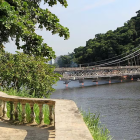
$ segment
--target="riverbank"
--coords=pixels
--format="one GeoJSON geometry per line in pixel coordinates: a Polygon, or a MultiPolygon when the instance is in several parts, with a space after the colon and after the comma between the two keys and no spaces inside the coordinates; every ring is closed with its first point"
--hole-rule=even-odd
{"type": "Polygon", "coordinates": [[[110,132],[105,126],[101,124],[99,116],[101,115],[94,114],[89,111],[88,113],[84,112],[81,112],[81,113],[83,116],[84,121],[86,124],[91,134],[94,139],[95,140],[112,140],[113,138],[114,137],[110,136],[110,132]]]}

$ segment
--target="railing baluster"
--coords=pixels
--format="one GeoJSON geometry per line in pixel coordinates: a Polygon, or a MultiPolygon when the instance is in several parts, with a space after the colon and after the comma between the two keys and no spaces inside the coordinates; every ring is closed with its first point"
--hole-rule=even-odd
{"type": "Polygon", "coordinates": [[[0,117],[4,116],[3,115],[3,111],[4,103],[1,99],[0,102],[0,117]]]}
{"type": "Polygon", "coordinates": [[[3,116],[3,119],[7,119],[7,103],[8,102],[4,101],[3,114],[2,118],[3,116]]]}
{"type": "Polygon", "coordinates": [[[27,104],[23,103],[22,104],[22,123],[26,123],[26,118],[25,105],[27,104]]]}
{"type": "Polygon", "coordinates": [[[40,112],[39,116],[40,120],[40,124],[43,125],[44,123],[44,119],[43,108],[43,104],[39,104],[38,103],[40,112]]]}
{"type": "Polygon", "coordinates": [[[53,110],[52,111],[53,107],[52,105],[49,105],[49,114],[50,124],[52,124],[52,120],[53,120],[52,114],[53,110]]]}
{"type": "Polygon", "coordinates": [[[13,121],[14,117],[13,119],[14,112],[13,107],[13,103],[14,102],[10,101],[10,121],[13,121]]]}
{"type": "Polygon", "coordinates": [[[34,108],[34,104],[30,103],[31,111],[31,116],[30,114],[31,118],[31,122],[32,124],[36,124],[35,117],[34,108]]]}
{"type": "Polygon", "coordinates": [[[43,104],[47,104],[47,110],[45,112],[47,111],[46,117],[50,116],[49,117],[51,126],[52,124],[55,125],[55,114],[54,110],[55,106],[55,101],[46,99],[35,99],[35,100],[28,98],[23,98],[12,96],[7,95],[4,93],[0,94],[0,118],[3,120],[8,120],[12,123],[16,124],[20,122],[21,124],[28,123],[37,125],[37,124],[35,119],[36,115],[34,111],[35,108],[33,107],[37,107],[34,105],[38,104],[39,110],[39,124],[42,125],[44,124],[43,104]],[[31,114],[28,114],[30,110],[31,107],[31,114]],[[28,105],[26,109],[26,105],[30,104],[30,108],[28,105]],[[8,111],[8,115],[10,115],[7,117],[7,110],[8,111]],[[9,116],[10,116],[10,119],[8,119],[9,116]],[[27,111],[27,115],[26,113],[27,111]],[[28,120],[29,118],[29,122],[28,120]]]}
{"type": "Polygon", "coordinates": [[[55,126],[55,105],[53,105],[53,116],[54,128],[55,126]]]}
{"type": "Polygon", "coordinates": [[[18,112],[17,108],[18,102],[14,102],[14,111],[15,121],[18,121],[18,112]]]}

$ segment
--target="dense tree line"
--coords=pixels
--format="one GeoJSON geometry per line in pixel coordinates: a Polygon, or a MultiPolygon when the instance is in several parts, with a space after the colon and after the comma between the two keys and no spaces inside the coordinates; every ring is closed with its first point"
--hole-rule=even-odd
{"type": "Polygon", "coordinates": [[[68,55],[61,55],[58,59],[57,63],[58,67],[75,67],[78,65],[73,61],[75,61],[74,54],[75,53],[68,53],[68,55]]]}
{"type": "MultiPolygon", "coordinates": [[[[124,26],[120,27],[119,27],[115,30],[114,31],[110,30],[105,33],[100,33],[95,35],[95,38],[91,39],[90,39],[86,42],[86,46],[81,46],[77,48],[75,48],[73,53],[73,58],[70,57],[70,55],[65,55],[60,57],[59,61],[62,60],[66,60],[68,61],[63,61],[63,66],[65,66],[69,64],[71,60],[78,64],[82,64],[87,63],[94,62],[106,59],[123,54],[125,54],[129,53],[129,51],[136,47],[140,44],[140,10],[136,12],[138,14],[134,17],[133,17],[125,23],[124,22],[124,26]]],[[[61,67],[60,63],[59,64],[61,67]]]]}
{"type": "Polygon", "coordinates": [[[115,30],[114,31],[110,30],[105,33],[102,33],[96,34],[94,39],[90,39],[86,42],[86,46],[81,46],[77,48],[74,49],[75,62],[81,64],[89,62],[93,62],[106,59],[125,53],[130,52],[128,51],[136,47],[140,44],[140,10],[136,12],[137,14],[137,16],[133,17],[125,23],[124,22],[124,26],[120,27],[119,27],[115,30]]]}

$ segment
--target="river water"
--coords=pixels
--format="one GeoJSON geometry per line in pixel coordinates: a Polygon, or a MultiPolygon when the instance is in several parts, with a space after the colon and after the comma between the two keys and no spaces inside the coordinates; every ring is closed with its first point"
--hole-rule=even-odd
{"type": "MultiPolygon", "coordinates": [[[[109,82],[105,81],[100,81],[97,85],[90,80],[86,80],[83,87],[78,81],[73,81],[68,84],[68,88],[67,86],[66,88],[63,81],[60,81],[53,87],[57,90],[51,95],[51,98],[62,99],[69,99],[75,101],[78,107],[79,108],[87,112],[90,110],[90,112],[100,114],[100,119],[102,124],[103,124],[109,129],[111,137],[112,135],[115,140],[140,140],[140,82],[136,82],[136,81],[122,83],[108,84],[104,84],[109,82]]],[[[116,82],[118,81],[113,81],[116,82]]]]}

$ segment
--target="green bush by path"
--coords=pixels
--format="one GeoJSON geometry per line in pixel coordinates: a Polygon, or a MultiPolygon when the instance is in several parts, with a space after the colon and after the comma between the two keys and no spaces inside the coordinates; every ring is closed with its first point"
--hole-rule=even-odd
{"type": "Polygon", "coordinates": [[[35,57],[31,55],[28,55],[23,53],[17,52],[17,54],[13,54],[6,52],[1,52],[0,50],[0,85],[2,88],[6,88],[9,92],[10,89],[16,89],[18,92],[24,86],[27,90],[28,88],[28,92],[32,97],[32,95],[39,98],[46,97],[47,99],[49,95],[55,90],[52,86],[58,81],[61,76],[60,74],[54,73],[54,71],[55,67],[48,64],[47,63],[47,59],[42,57],[35,57]]]}
{"type": "Polygon", "coordinates": [[[92,113],[90,113],[90,110],[88,113],[81,111],[81,113],[83,116],[84,121],[86,124],[91,134],[94,139],[95,140],[113,140],[113,139],[109,134],[110,132],[109,131],[105,126],[101,125],[99,117],[100,116],[92,113]]]}

